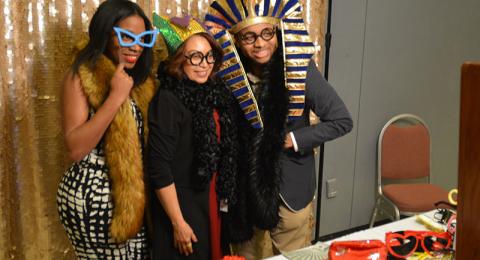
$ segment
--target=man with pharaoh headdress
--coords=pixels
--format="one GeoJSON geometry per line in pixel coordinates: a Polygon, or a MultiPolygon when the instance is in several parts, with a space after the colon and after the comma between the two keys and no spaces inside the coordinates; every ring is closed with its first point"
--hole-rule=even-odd
{"type": "Polygon", "coordinates": [[[351,130],[353,124],[349,113],[343,102],[332,87],[319,72],[312,58],[315,48],[309,37],[302,16],[300,3],[296,0],[216,0],[211,5],[205,19],[206,24],[222,47],[225,53],[222,67],[218,73],[225,81],[237,99],[243,112],[239,120],[240,142],[242,146],[240,150],[238,183],[239,187],[236,203],[229,206],[225,221],[228,239],[233,243],[239,243],[238,253],[249,259],[259,259],[259,250],[255,241],[265,230],[270,233],[274,254],[294,250],[308,245],[311,237],[312,202],[315,195],[316,185],[314,148],[327,141],[343,136],[351,130]],[[313,111],[321,120],[318,124],[310,125],[309,118],[309,111],[313,111]]]}

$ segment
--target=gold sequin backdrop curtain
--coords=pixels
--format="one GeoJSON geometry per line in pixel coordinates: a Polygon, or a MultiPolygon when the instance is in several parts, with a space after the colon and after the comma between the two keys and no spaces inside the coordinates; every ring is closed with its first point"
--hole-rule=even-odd
{"type": "MultiPolygon", "coordinates": [[[[70,61],[70,53],[77,35],[86,32],[90,18],[101,1],[97,0],[2,0],[0,4],[0,152],[0,259],[73,259],[74,255],[58,218],[56,210],[56,189],[60,178],[69,163],[66,159],[63,144],[61,128],[60,105],[61,79],[70,61]]],[[[137,0],[147,13],[154,11],[168,15],[188,13],[202,18],[210,0],[191,1],[181,0],[137,0]]],[[[326,0],[304,0],[305,17],[316,45],[323,45],[324,23],[326,0]]],[[[320,47],[316,57],[318,65],[321,58],[320,47]]]]}

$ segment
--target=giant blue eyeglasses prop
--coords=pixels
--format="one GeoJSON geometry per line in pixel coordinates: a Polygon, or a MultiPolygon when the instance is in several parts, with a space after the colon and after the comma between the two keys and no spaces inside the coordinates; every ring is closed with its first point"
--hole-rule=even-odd
{"type": "Polygon", "coordinates": [[[125,47],[130,47],[136,44],[143,47],[148,48],[150,48],[154,46],[156,39],[157,35],[160,31],[157,29],[145,31],[139,34],[138,35],[123,29],[119,27],[113,27],[114,31],[116,32],[119,43],[120,46],[125,47]],[[149,42],[145,42],[146,38],[145,36],[149,36],[147,35],[151,35],[149,42]]]}

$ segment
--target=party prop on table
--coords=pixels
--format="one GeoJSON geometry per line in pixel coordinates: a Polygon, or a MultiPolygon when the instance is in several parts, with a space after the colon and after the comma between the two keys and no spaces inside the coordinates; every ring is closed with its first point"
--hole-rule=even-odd
{"type": "Polygon", "coordinates": [[[358,241],[340,241],[334,242],[330,245],[329,254],[329,260],[363,260],[367,259],[372,260],[381,260],[386,259],[387,255],[387,249],[385,245],[382,241],[378,240],[362,240],[358,241]]]}
{"type": "Polygon", "coordinates": [[[317,244],[301,249],[286,253],[282,254],[288,259],[291,260],[327,260],[328,258],[329,245],[324,243],[317,243],[317,244]]]}
{"type": "Polygon", "coordinates": [[[386,232],[385,242],[388,254],[395,257],[404,259],[412,255],[416,252],[424,252],[431,255],[447,253],[451,251],[451,245],[452,239],[451,235],[447,232],[418,231],[414,231],[406,230],[408,231],[390,232],[386,232]]]}
{"type": "Polygon", "coordinates": [[[428,229],[435,232],[444,232],[446,228],[445,225],[443,225],[428,217],[424,215],[416,215],[416,221],[421,224],[425,226],[428,229]]]}
{"type": "Polygon", "coordinates": [[[458,189],[452,189],[448,194],[448,198],[450,203],[456,206],[457,205],[457,201],[456,195],[455,197],[455,198],[452,196],[459,194],[458,193],[458,189]]]}

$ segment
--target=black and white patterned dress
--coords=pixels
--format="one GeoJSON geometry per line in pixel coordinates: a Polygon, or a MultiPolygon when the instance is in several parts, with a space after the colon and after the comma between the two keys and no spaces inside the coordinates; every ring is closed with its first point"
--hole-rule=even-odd
{"type": "MultiPolygon", "coordinates": [[[[78,259],[148,259],[147,239],[145,227],[132,239],[120,244],[114,242],[109,232],[109,228],[112,218],[114,205],[112,200],[111,185],[108,173],[109,169],[106,163],[102,140],[83,160],[73,164],[65,173],[61,180],[57,193],[57,203],[60,219],[73,246],[78,259]]],[[[141,114],[136,104],[132,100],[131,104],[143,149],[143,122],[141,114]]]]}

